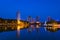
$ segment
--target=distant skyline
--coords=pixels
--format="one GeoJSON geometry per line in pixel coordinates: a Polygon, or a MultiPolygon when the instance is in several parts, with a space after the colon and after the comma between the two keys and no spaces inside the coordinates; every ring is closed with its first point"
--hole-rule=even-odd
{"type": "Polygon", "coordinates": [[[21,16],[22,19],[26,19],[27,17],[31,15],[34,19],[36,16],[40,16],[42,20],[43,19],[46,19],[48,15],[49,16],[50,16],[54,19],[59,19],[60,21],[60,0],[0,0],[0,17],[5,18],[16,18],[16,13],[19,9],[20,10],[21,16]]]}
{"type": "MultiPolygon", "coordinates": [[[[44,23],[46,21],[48,16],[50,16],[55,20],[60,20],[60,0],[0,0],[0,17],[4,18],[15,19],[16,18],[16,14],[19,9],[21,17],[20,19],[25,20],[26,20],[28,16],[33,16],[31,17],[36,18],[36,16],[40,16],[41,22],[43,21],[44,23]]],[[[17,34],[17,31],[8,31],[4,32],[5,31],[1,32],[0,33],[0,40],[19,40],[17,39],[24,40],[59,40],[60,38],[60,31],[58,28],[59,31],[55,32],[51,32],[44,30],[47,28],[43,27],[40,27],[38,30],[39,30],[37,33],[37,30],[35,27],[35,26],[32,28],[30,27],[31,29],[35,28],[32,32],[27,32],[31,30],[24,29],[20,31],[20,35],[19,36],[21,37],[18,38],[16,34],[17,34]]],[[[55,25],[54,24],[53,22],[53,26],[52,28],[55,29],[54,26],[57,26],[55,25]]],[[[19,25],[20,24],[16,25],[19,26],[19,25]]],[[[8,28],[9,30],[10,30],[10,28],[8,28]]],[[[1,23],[0,25],[2,26],[1,23]]],[[[7,26],[9,27],[9,25],[7,26]]],[[[4,29],[3,27],[2,29],[4,29]]],[[[4,23],[3,22],[3,24],[4,24],[4,23]]],[[[6,26],[6,25],[5,24],[5,26],[6,26]]],[[[13,27],[13,26],[12,25],[12,27],[13,27]]],[[[28,29],[29,29],[29,28],[28,27],[28,29]]]]}

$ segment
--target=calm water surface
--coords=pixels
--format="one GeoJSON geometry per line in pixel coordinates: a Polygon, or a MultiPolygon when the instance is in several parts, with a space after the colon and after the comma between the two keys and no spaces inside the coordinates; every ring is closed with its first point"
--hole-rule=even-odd
{"type": "Polygon", "coordinates": [[[20,34],[21,35],[17,36],[17,31],[4,32],[1,32],[0,35],[0,40],[60,40],[60,31],[54,32],[49,32],[44,30],[44,28],[40,28],[38,32],[37,31],[35,28],[34,31],[30,32],[27,31],[27,29],[20,30],[20,34]]]}

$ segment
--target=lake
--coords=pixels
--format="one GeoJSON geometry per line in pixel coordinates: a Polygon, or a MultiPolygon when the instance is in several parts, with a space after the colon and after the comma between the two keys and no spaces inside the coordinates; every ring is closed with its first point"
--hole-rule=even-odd
{"type": "Polygon", "coordinates": [[[28,29],[26,29],[20,30],[20,33],[18,37],[17,35],[17,31],[13,31],[3,32],[0,33],[0,40],[60,40],[60,30],[56,32],[51,32],[47,31],[46,32],[44,28],[40,28],[38,32],[37,31],[35,28],[33,31],[29,32],[28,29]]]}

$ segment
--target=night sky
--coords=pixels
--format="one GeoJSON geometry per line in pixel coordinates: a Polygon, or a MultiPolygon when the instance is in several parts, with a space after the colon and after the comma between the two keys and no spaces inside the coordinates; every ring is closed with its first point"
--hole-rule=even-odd
{"type": "Polygon", "coordinates": [[[60,0],[0,0],[0,17],[5,18],[11,18],[15,19],[16,17],[16,12],[19,10],[21,14],[21,19],[25,19],[26,21],[26,19],[29,15],[33,17],[34,19],[37,15],[38,17],[39,15],[42,20],[46,20],[47,16],[51,16],[52,18],[57,20],[58,18],[60,21],[60,0]]]}
{"type": "MultiPolygon", "coordinates": [[[[15,19],[16,19],[16,12],[19,11],[20,11],[20,15],[22,20],[26,20],[28,16],[32,16],[34,19],[36,16],[40,16],[41,20],[41,21],[45,21],[46,20],[48,16],[50,16],[54,19],[56,20],[60,20],[60,0],[0,0],[0,17],[4,18],[15,19]]],[[[36,31],[36,30],[31,33],[28,33],[27,30],[21,30],[21,35],[20,35],[22,39],[26,38],[26,39],[29,38],[27,39],[32,39],[32,38],[35,39],[37,38],[38,40],[37,34],[38,35],[39,35],[40,40],[44,40],[42,39],[46,40],[44,39],[48,40],[46,39],[50,40],[54,39],[55,40],[59,40],[60,38],[60,31],[54,32],[55,33],[51,32],[52,33],[45,31],[44,33],[41,28],[39,33],[34,32],[36,31]],[[24,34],[24,35],[23,36],[23,34],[24,34]],[[23,38],[23,37],[24,37],[24,38],[23,38]],[[30,37],[31,37],[31,38],[30,38],[30,37]]],[[[14,32],[6,32],[0,33],[0,40],[16,40],[17,36],[16,38],[16,31],[12,31],[14,32]]]]}

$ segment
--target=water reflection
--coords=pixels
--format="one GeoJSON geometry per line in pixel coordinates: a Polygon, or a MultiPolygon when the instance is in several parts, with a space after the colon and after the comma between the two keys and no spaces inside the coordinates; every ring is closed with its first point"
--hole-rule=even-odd
{"type": "MultiPolygon", "coordinates": [[[[34,29],[33,31],[29,33],[28,31],[27,33],[27,29],[20,30],[20,31],[16,31],[6,32],[0,33],[0,39],[2,40],[18,40],[19,39],[22,40],[56,40],[60,39],[59,36],[60,38],[60,31],[54,32],[50,32],[46,31],[45,32],[43,28],[39,28],[39,32],[36,32],[37,29],[34,29]],[[16,37],[16,36],[16,32],[19,32],[17,34],[20,34],[16,37]],[[17,39],[17,38],[18,36],[18,39],[17,39]]],[[[35,27],[35,26],[34,25],[34,27],[35,27]]]]}
{"type": "Polygon", "coordinates": [[[29,29],[28,27],[28,32],[32,32],[35,28],[34,25],[30,25],[29,29]]]}
{"type": "Polygon", "coordinates": [[[17,30],[17,38],[21,37],[20,36],[20,30],[17,30]]]}
{"type": "Polygon", "coordinates": [[[31,32],[35,30],[35,28],[38,33],[40,26],[38,25],[30,25],[29,29],[28,27],[28,32],[31,32]]]}

